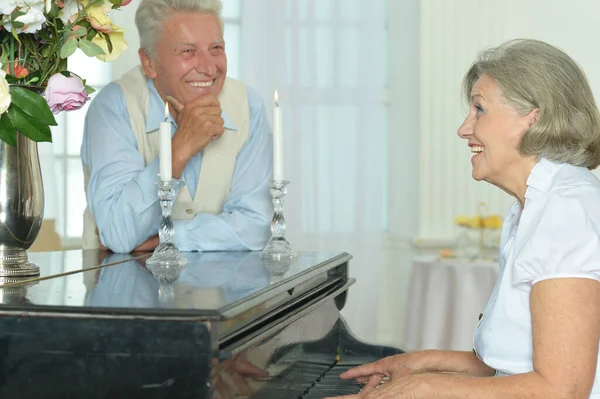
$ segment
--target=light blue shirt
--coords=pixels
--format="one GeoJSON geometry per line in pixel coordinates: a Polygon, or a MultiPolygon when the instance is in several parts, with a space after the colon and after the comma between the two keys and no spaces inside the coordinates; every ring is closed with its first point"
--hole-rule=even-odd
{"type": "MultiPolygon", "coordinates": [[[[81,153],[82,160],[91,173],[87,189],[89,207],[98,227],[101,243],[115,252],[129,252],[149,238],[157,234],[161,219],[161,211],[157,194],[157,185],[159,170],[159,158],[154,160],[146,166],[131,125],[123,90],[117,83],[111,83],[102,89],[92,102],[86,115],[81,153]]],[[[263,248],[270,235],[269,228],[273,210],[269,189],[269,181],[272,177],[272,137],[263,102],[256,92],[248,88],[249,116],[249,134],[247,140],[237,156],[231,183],[231,190],[224,205],[223,212],[217,215],[200,213],[190,220],[174,220],[175,233],[173,242],[181,251],[197,251],[259,250],[263,248]]],[[[150,99],[146,132],[156,130],[164,117],[164,104],[152,82],[148,80],[150,99]]],[[[192,196],[196,191],[202,158],[202,151],[191,159],[184,169],[183,176],[192,196]]],[[[226,128],[236,130],[230,118],[223,112],[226,128]]],[[[174,135],[177,125],[171,119],[174,135]]]]}

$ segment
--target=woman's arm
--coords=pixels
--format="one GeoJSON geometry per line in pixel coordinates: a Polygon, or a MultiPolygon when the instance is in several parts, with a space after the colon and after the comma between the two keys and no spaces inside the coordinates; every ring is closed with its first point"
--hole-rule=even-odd
{"type": "Polygon", "coordinates": [[[420,362],[421,366],[418,373],[429,372],[441,372],[465,374],[471,376],[483,377],[486,376],[494,376],[495,370],[488,366],[475,355],[473,351],[441,351],[431,350],[420,352],[423,354],[420,362]]]}
{"type": "Polygon", "coordinates": [[[415,374],[391,380],[380,388],[372,389],[359,395],[343,397],[347,399],[357,398],[372,399],[392,398],[397,399],[439,398],[454,399],[529,399],[588,399],[594,382],[598,357],[598,348],[600,340],[600,283],[592,279],[582,278],[563,278],[542,281],[535,284],[531,291],[530,297],[533,337],[533,372],[504,377],[488,378],[475,378],[463,375],[447,375],[436,373],[415,374]]]}

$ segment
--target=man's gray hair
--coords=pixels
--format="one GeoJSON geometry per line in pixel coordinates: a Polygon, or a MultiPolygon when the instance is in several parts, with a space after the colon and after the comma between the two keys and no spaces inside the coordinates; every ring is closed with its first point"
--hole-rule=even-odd
{"type": "Polygon", "coordinates": [[[141,0],[136,12],[135,21],[139,33],[140,41],[140,47],[144,50],[150,58],[154,58],[156,54],[156,47],[162,33],[164,21],[170,17],[173,13],[180,12],[189,12],[210,13],[216,15],[219,19],[221,26],[223,30],[223,22],[221,16],[222,5],[221,0],[141,0]]]}
{"type": "Polygon", "coordinates": [[[466,74],[463,83],[464,96],[470,102],[470,93],[477,80],[485,74],[495,80],[505,100],[523,115],[539,108],[539,119],[525,133],[521,141],[519,149],[522,154],[544,157],[556,162],[564,162],[593,169],[600,165],[600,115],[585,74],[577,64],[563,51],[544,42],[526,39],[520,39],[507,42],[495,48],[482,52],[466,74]]]}

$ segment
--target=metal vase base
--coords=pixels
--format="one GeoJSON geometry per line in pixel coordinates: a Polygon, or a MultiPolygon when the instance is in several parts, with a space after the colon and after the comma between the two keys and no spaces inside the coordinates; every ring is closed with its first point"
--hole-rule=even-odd
{"type": "Polygon", "coordinates": [[[40,272],[38,266],[28,260],[27,252],[22,249],[13,249],[9,250],[0,250],[0,277],[30,277],[39,276],[40,272]]]}

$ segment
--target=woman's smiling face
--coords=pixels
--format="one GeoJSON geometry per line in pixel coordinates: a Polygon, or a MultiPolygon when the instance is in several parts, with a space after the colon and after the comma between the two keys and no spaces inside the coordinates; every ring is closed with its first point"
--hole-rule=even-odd
{"type": "Polygon", "coordinates": [[[537,117],[538,109],[522,115],[512,106],[507,103],[494,79],[484,74],[474,85],[470,95],[469,113],[465,120],[458,130],[459,137],[467,140],[472,153],[472,175],[474,179],[479,181],[483,180],[502,187],[512,186],[509,181],[516,175],[520,174],[513,173],[531,164],[531,158],[520,154],[519,147],[523,135],[535,121],[537,117]]]}

